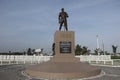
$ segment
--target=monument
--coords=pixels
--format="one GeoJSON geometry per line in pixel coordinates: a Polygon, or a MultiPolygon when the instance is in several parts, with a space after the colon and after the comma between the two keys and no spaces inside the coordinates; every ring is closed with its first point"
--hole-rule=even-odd
{"type": "Polygon", "coordinates": [[[36,78],[54,79],[56,80],[57,79],[70,79],[85,78],[98,75],[99,73],[100,75],[101,70],[98,68],[94,66],[92,66],[88,64],[80,62],[81,61],[77,58],[75,58],[75,52],[74,54],[75,46],[75,42],[74,35],[75,35],[74,31],[68,31],[67,20],[68,15],[65,11],[64,13],[64,8],[62,8],[60,13],[59,14],[59,21],[60,25],[59,30],[56,31],[54,35],[54,39],[53,50],[55,54],[51,60],[47,62],[42,63],[37,65],[32,66],[24,71],[30,76],[36,78]],[[63,23],[66,30],[62,31],[61,29],[63,25],[63,23]]]}
{"type": "Polygon", "coordinates": [[[59,29],[60,31],[64,23],[64,28],[65,28],[67,32],[68,29],[67,24],[67,20],[68,16],[67,12],[64,12],[64,8],[62,8],[60,13],[59,14],[59,19],[58,17],[60,25],[59,29]]]}

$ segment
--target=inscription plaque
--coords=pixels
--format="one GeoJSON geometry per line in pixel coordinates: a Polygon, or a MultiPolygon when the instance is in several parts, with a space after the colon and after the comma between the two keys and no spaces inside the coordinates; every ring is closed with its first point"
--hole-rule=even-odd
{"type": "Polygon", "coordinates": [[[61,41],[60,44],[60,53],[71,53],[71,42],[69,41],[61,41]]]}

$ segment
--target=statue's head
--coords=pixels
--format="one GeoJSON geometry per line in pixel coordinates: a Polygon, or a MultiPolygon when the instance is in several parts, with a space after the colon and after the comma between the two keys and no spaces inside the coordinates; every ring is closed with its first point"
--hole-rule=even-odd
{"type": "Polygon", "coordinates": [[[61,11],[64,12],[64,8],[62,8],[61,11]]]}

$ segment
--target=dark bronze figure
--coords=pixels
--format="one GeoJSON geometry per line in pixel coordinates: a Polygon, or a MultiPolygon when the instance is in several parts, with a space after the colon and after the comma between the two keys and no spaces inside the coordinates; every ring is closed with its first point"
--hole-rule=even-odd
{"type": "Polygon", "coordinates": [[[64,8],[62,8],[60,13],[59,14],[59,22],[60,26],[59,29],[60,31],[64,23],[64,26],[66,30],[67,31],[68,31],[67,22],[68,15],[65,11],[64,13],[64,8]]]}
{"type": "Polygon", "coordinates": [[[55,55],[55,44],[54,42],[52,46],[53,56],[55,55]]]}

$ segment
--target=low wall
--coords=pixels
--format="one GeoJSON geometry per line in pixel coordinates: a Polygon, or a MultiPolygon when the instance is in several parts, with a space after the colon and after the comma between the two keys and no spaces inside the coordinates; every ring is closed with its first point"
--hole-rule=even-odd
{"type": "MultiPolygon", "coordinates": [[[[34,63],[39,63],[48,61],[54,56],[42,56],[28,55],[0,55],[0,63],[1,65],[6,64],[19,64],[34,63]]],[[[75,57],[80,59],[81,62],[88,61],[88,62],[91,61],[102,61],[106,60],[104,61],[111,60],[111,55],[81,55],[79,56],[75,56],[75,57]]]]}
{"type": "Polygon", "coordinates": [[[1,66],[3,64],[17,64],[21,63],[19,64],[24,63],[24,64],[27,63],[36,63],[45,62],[51,60],[49,59],[53,57],[51,56],[42,56],[28,55],[0,55],[0,62],[1,66]]]}
{"type": "Polygon", "coordinates": [[[84,61],[82,62],[87,61],[96,60],[94,61],[99,60],[111,60],[111,55],[82,55],[78,56],[74,56],[77,58],[80,58],[80,61],[84,61]]]}

